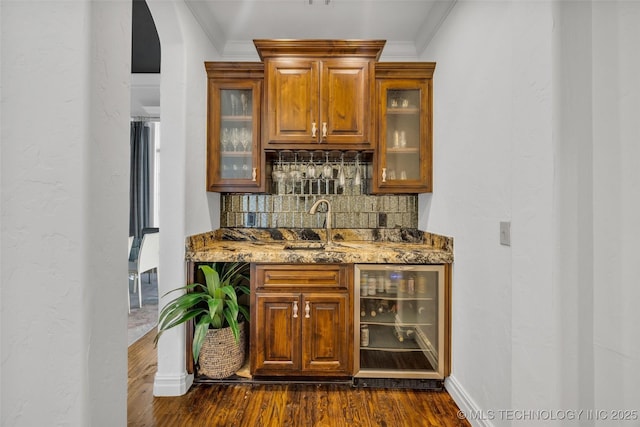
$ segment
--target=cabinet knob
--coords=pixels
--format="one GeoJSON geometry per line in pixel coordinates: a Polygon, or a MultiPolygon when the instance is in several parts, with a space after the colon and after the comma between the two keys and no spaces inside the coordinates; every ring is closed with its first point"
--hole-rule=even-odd
{"type": "Polygon", "coordinates": [[[311,128],[312,133],[312,137],[315,138],[316,138],[316,134],[318,129],[317,130],[316,122],[312,122],[312,130],[311,128]]]}
{"type": "Polygon", "coordinates": [[[293,318],[298,318],[298,305],[297,301],[294,301],[293,306],[293,318]]]}
{"type": "Polygon", "coordinates": [[[382,168],[382,182],[385,183],[386,181],[386,168],[382,168]]]}
{"type": "Polygon", "coordinates": [[[305,318],[310,318],[310,307],[309,302],[306,302],[305,307],[305,318]]]}
{"type": "Polygon", "coordinates": [[[257,178],[257,168],[254,167],[252,170],[252,181],[255,182],[256,182],[257,178]]]}
{"type": "Polygon", "coordinates": [[[327,138],[327,131],[328,133],[327,126],[327,122],[323,122],[322,125],[322,138],[327,138]]]}

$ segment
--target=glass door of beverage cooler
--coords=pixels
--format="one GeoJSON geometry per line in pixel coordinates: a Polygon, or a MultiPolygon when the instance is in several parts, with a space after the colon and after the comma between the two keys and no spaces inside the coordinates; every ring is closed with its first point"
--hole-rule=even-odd
{"type": "Polygon", "coordinates": [[[443,379],[445,367],[445,288],[444,265],[365,265],[361,264],[355,266],[355,308],[354,347],[355,351],[354,368],[355,377],[384,378],[412,378],[443,379]]]}

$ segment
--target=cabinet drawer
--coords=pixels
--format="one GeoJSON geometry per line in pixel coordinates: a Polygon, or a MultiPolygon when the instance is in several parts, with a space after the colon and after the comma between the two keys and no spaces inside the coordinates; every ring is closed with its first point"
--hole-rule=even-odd
{"type": "Polygon", "coordinates": [[[251,275],[257,288],[267,289],[276,288],[280,289],[297,288],[303,287],[308,288],[340,288],[347,289],[349,286],[349,267],[346,265],[332,264],[316,265],[254,265],[254,270],[251,275]]]}

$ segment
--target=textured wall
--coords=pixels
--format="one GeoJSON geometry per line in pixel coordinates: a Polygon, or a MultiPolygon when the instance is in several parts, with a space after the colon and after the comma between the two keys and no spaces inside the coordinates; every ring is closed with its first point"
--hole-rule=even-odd
{"type": "MultiPolygon", "coordinates": [[[[540,425],[539,419],[528,423],[499,416],[499,410],[603,410],[609,419],[598,422],[584,418],[575,423],[594,425],[626,424],[612,420],[610,409],[635,410],[640,399],[640,346],[638,337],[640,288],[636,285],[640,270],[637,242],[640,238],[640,173],[636,163],[640,155],[640,125],[637,119],[640,109],[639,2],[458,2],[428,48],[425,59],[439,63],[434,82],[434,177],[439,191],[420,197],[420,228],[455,237],[456,245],[453,275],[452,376],[446,384],[462,408],[496,412],[493,419],[474,420],[473,425],[540,425]],[[512,220],[512,247],[498,245],[498,221],[512,220]]],[[[567,421],[551,420],[544,425],[564,425],[567,421]]]]}
{"type": "Polygon", "coordinates": [[[1,307],[1,425],[6,426],[105,426],[126,425],[127,357],[125,288],[127,280],[126,246],[128,206],[131,4],[126,2],[46,2],[2,1],[1,8],[2,163],[1,307]]]}

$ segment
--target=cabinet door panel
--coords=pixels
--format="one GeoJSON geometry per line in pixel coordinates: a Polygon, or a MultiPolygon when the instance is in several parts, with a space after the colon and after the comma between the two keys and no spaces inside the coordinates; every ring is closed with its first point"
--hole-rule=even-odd
{"type": "Polygon", "coordinates": [[[373,186],[373,193],[418,193],[433,192],[432,175],[432,79],[435,63],[419,63],[376,63],[376,76],[377,108],[377,147],[374,159],[373,186]]]}
{"type": "Polygon", "coordinates": [[[366,60],[346,60],[327,60],[322,63],[321,91],[322,121],[327,123],[327,137],[322,141],[331,144],[350,144],[369,145],[371,138],[371,123],[369,110],[373,104],[371,98],[372,91],[369,86],[370,78],[370,62],[366,60]]]}
{"type": "Polygon", "coordinates": [[[317,142],[317,138],[312,137],[312,123],[318,121],[318,66],[317,62],[305,60],[273,60],[268,63],[267,74],[268,88],[267,103],[268,143],[300,143],[317,142]]]}
{"type": "Polygon", "coordinates": [[[228,191],[241,192],[264,192],[263,166],[264,162],[261,145],[261,120],[263,81],[263,64],[250,63],[238,64],[223,62],[205,62],[208,78],[207,159],[207,191],[224,192],[228,191]]]}
{"type": "Polygon", "coordinates": [[[277,374],[281,372],[288,372],[300,370],[300,318],[302,311],[300,307],[300,298],[298,294],[280,293],[276,295],[256,294],[256,314],[252,322],[256,322],[252,326],[255,332],[253,343],[256,347],[252,353],[255,357],[252,361],[253,372],[260,374],[277,374]],[[299,306],[296,314],[295,310],[295,304],[299,306]]]}
{"type": "Polygon", "coordinates": [[[321,294],[304,294],[303,301],[305,315],[302,320],[302,332],[304,347],[302,354],[302,370],[307,371],[329,372],[333,374],[341,372],[346,375],[350,374],[348,340],[350,336],[348,329],[349,307],[347,293],[323,293],[321,294]],[[306,309],[308,303],[309,313],[307,318],[306,309]]]}

